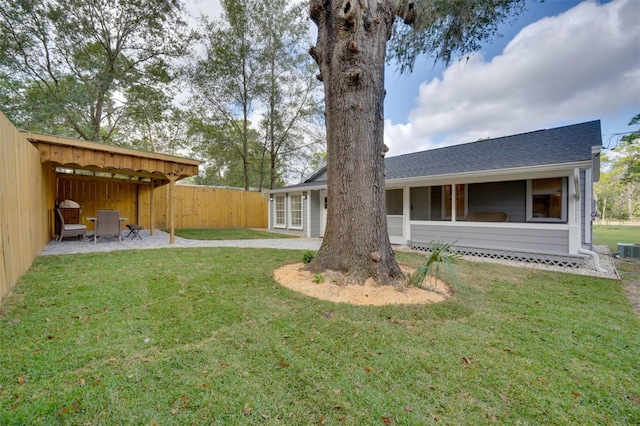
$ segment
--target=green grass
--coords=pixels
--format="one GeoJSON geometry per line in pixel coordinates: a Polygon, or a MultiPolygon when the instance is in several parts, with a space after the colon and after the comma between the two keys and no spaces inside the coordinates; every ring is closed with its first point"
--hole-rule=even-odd
{"type": "Polygon", "coordinates": [[[640,226],[618,225],[594,225],[593,230],[595,244],[607,245],[612,253],[614,254],[618,251],[617,247],[617,243],[640,243],[640,226]]]}
{"type": "Polygon", "coordinates": [[[295,236],[278,233],[274,233],[246,228],[212,228],[198,229],[187,228],[183,229],[176,229],[174,234],[184,238],[200,240],[231,240],[254,239],[294,238],[295,236]]]}
{"type": "MultiPolygon", "coordinates": [[[[617,281],[457,260],[453,299],[437,305],[367,307],[323,302],[281,287],[272,279],[272,271],[280,265],[302,261],[302,251],[205,248],[129,251],[39,258],[0,305],[0,424],[182,425],[187,424],[331,425],[512,424],[640,424],[640,324],[617,281]]],[[[424,259],[420,254],[398,253],[399,260],[416,266],[424,259]]]]}

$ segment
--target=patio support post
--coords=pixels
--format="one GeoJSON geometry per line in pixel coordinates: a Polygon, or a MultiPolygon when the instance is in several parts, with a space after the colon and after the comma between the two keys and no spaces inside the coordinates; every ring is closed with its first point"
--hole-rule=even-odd
{"type": "Polygon", "coordinates": [[[150,227],[149,225],[150,232],[150,236],[154,236],[155,222],[156,222],[155,215],[155,189],[156,185],[154,179],[151,179],[150,186],[150,227]]]}
{"type": "Polygon", "coordinates": [[[170,239],[170,244],[174,244],[175,242],[175,183],[179,176],[175,174],[170,173],[166,175],[170,181],[169,188],[169,217],[170,239]]]}

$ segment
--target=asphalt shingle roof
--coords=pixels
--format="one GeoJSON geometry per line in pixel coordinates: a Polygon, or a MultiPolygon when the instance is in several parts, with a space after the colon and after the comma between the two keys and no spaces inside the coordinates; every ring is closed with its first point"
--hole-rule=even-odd
{"type": "Polygon", "coordinates": [[[592,121],[584,123],[508,136],[413,153],[389,158],[385,161],[387,179],[392,179],[495,170],[523,167],[589,161],[592,155],[591,148],[602,144],[601,136],[600,121],[592,121]]]}
{"type": "MultiPolygon", "coordinates": [[[[592,147],[602,145],[600,120],[588,122],[468,143],[450,146],[392,157],[385,159],[386,180],[424,177],[462,173],[490,171],[495,170],[590,161],[592,154],[592,147]]],[[[326,183],[324,167],[303,183],[286,188],[303,188],[326,183]]]]}

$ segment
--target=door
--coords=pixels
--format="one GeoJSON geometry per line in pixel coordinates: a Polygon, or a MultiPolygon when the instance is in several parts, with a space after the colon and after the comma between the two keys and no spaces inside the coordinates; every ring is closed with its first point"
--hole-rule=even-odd
{"type": "Polygon", "coordinates": [[[393,244],[405,244],[404,233],[404,215],[403,217],[404,204],[403,189],[390,189],[386,191],[386,211],[387,225],[390,242],[393,244]]]}

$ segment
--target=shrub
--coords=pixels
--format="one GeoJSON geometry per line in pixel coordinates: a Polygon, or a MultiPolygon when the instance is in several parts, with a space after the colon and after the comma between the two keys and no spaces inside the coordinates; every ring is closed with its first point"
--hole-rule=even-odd
{"type": "Polygon", "coordinates": [[[309,250],[307,250],[303,253],[303,257],[302,260],[304,264],[307,264],[311,262],[314,257],[314,252],[309,250]]]}

